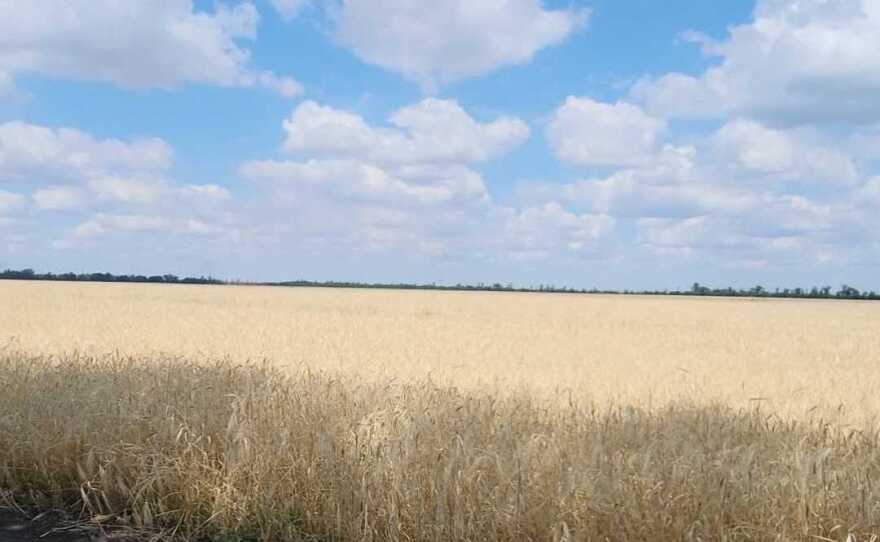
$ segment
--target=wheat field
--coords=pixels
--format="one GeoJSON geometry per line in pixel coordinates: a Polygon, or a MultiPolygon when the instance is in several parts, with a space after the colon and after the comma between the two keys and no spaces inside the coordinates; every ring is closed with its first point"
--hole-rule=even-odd
{"type": "Polygon", "coordinates": [[[880,406],[880,305],[868,302],[638,297],[582,295],[17,282],[0,282],[0,496],[22,508],[67,507],[83,517],[169,539],[278,540],[867,540],[880,533],[880,441],[876,427],[880,406]]]}
{"type": "Polygon", "coordinates": [[[588,295],[362,290],[209,286],[0,282],[0,343],[30,353],[58,355],[70,352],[181,357],[192,359],[268,360],[281,367],[329,370],[371,378],[422,379],[466,389],[492,389],[502,393],[525,386],[536,393],[604,403],[609,401],[651,407],[686,398],[698,401],[719,401],[738,408],[759,402],[775,413],[799,418],[824,416],[850,424],[871,423],[880,410],[880,304],[854,301],[636,297],[588,295]]]}

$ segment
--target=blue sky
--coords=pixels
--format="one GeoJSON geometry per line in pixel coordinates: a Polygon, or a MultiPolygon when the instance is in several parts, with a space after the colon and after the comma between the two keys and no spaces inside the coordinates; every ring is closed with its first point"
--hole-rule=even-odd
{"type": "Polygon", "coordinates": [[[214,1],[0,0],[0,267],[129,273],[211,274],[225,278],[443,282],[506,282],[617,288],[679,288],[690,284],[791,286],[846,283],[880,290],[880,166],[880,4],[877,0],[639,1],[437,0],[428,4],[414,0],[294,0],[214,1]]]}

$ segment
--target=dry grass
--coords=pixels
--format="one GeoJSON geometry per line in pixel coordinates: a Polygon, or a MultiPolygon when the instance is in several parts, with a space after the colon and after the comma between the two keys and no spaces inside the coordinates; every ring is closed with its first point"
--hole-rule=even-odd
{"type": "Polygon", "coordinates": [[[426,383],[371,385],[318,373],[284,373],[272,367],[196,364],[180,360],[71,357],[53,360],[6,353],[0,366],[0,413],[0,479],[5,486],[41,506],[75,504],[93,515],[192,539],[201,536],[271,540],[686,540],[842,540],[850,533],[880,533],[880,442],[876,433],[845,431],[823,424],[802,426],[759,412],[736,412],[720,406],[679,405],[650,412],[610,406],[600,411],[573,404],[548,408],[525,395],[499,399],[492,394],[463,392],[426,383]]]}
{"type": "Polygon", "coordinates": [[[0,482],[22,505],[80,507],[84,514],[185,539],[260,540],[845,540],[850,533],[861,542],[880,532],[880,440],[876,428],[880,315],[875,304],[724,300],[154,286],[0,283],[0,368],[0,482]]]}

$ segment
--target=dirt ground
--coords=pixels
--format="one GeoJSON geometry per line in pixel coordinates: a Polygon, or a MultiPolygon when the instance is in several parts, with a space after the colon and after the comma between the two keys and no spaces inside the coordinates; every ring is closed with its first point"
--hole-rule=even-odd
{"type": "Polygon", "coordinates": [[[73,529],[61,514],[53,513],[42,514],[33,519],[28,518],[11,508],[0,507],[0,541],[5,542],[95,542],[108,540],[98,532],[87,532],[79,528],[73,529]]]}

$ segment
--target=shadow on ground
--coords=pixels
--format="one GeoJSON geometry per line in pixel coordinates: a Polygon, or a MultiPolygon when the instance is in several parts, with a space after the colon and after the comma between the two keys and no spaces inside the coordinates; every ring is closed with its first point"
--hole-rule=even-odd
{"type": "Polygon", "coordinates": [[[41,514],[32,519],[25,516],[13,509],[0,507],[0,541],[5,542],[93,542],[109,540],[98,532],[87,530],[81,527],[75,527],[60,514],[52,513],[41,514]]]}

